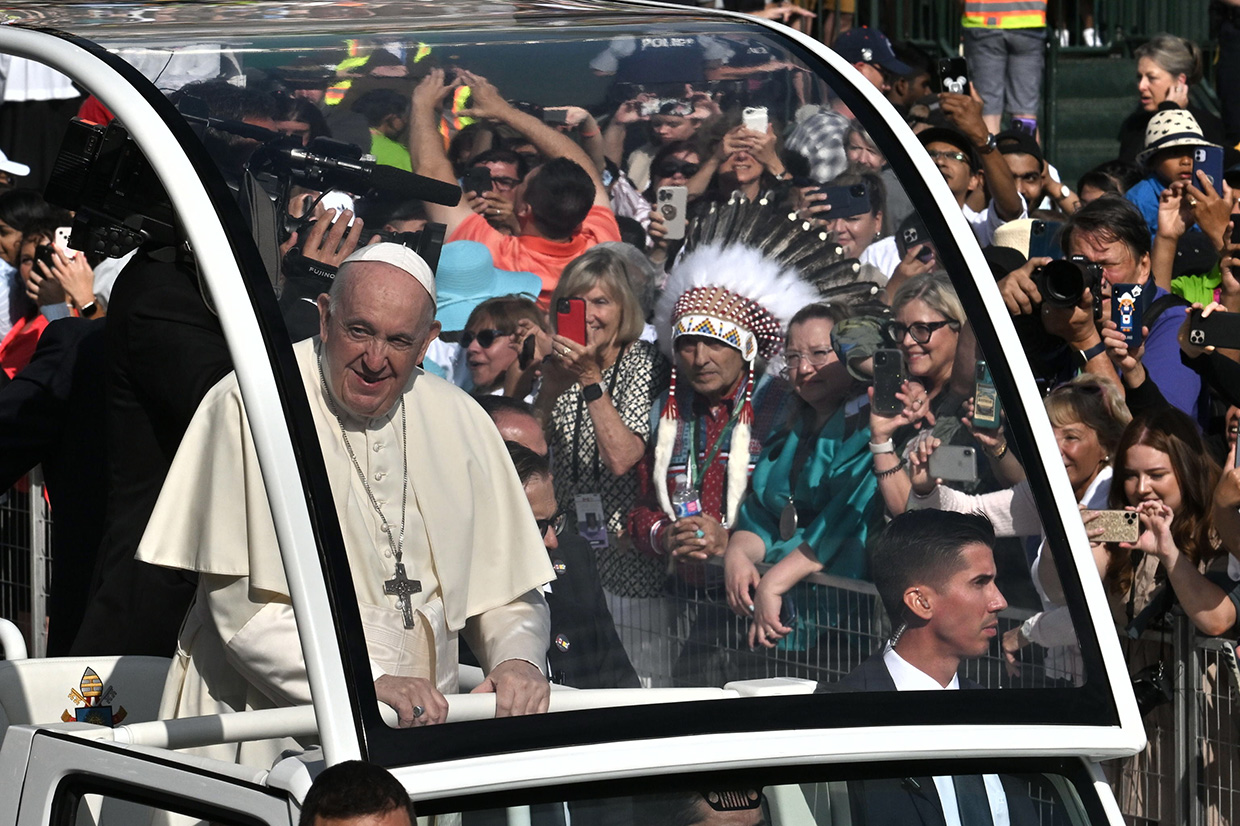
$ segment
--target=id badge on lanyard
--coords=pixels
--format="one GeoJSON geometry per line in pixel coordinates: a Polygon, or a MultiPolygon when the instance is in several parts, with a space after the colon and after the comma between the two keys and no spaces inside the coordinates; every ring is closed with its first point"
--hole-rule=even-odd
{"type": "Polygon", "coordinates": [[[588,541],[593,549],[606,549],[608,545],[607,523],[599,494],[588,493],[574,495],[574,504],[577,520],[578,534],[588,541]]]}

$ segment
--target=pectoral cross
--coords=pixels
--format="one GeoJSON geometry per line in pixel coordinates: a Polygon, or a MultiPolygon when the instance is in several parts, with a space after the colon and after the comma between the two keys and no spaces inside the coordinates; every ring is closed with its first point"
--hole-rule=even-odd
{"type": "Polygon", "coordinates": [[[414,621],[410,598],[412,594],[420,593],[422,589],[420,581],[408,579],[403,562],[396,562],[393,578],[384,582],[384,592],[388,595],[396,595],[400,604],[405,628],[410,629],[414,628],[414,621]]]}

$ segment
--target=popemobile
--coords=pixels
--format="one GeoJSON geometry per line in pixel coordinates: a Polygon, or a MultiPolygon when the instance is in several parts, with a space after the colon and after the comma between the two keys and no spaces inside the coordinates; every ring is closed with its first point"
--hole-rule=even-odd
{"type": "MultiPolygon", "coordinates": [[[[985,783],[994,823],[1122,824],[1103,764],[1138,754],[1147,740],[1102,586],[1038,389],[989,268],[944,179],[900,115],[847,59],[783,24],[741,14],[651,3],[590,1],[345,3],[334,0],[174,3],[8,2],[0,53],[65,74],[113,117],[106,125],[72,124],[47,194],[77,212],[71,243],[119,257],[162,242],[196,275],[202,310],[217,318],[235,373],[262,482],[246,491],[267,499],[313,702],[206,716],[159,719],[169,659],[143,656],[29,657],[10,627],[0,668],[0,826],[114,824],[173,819],[229,824],[295,824],[310,783],[327,766],[358,758],[387,767],[406,788],[422,821],[476,823],[648,823],[678,799],[699,812],[699,822],[820,826],[894,822],[979,823],[941,810],[940,797],[970,778],[985,783]],[[462,665],[444,725],[399,727],[396,712],[377,697],[361,614],[306,385],[276,299],[283,212],[304,194],[339,189],[358,197],[398,185],[431,203],[456,204],[458,190],[376,164],[368,147],[321,143],[295,146],[260,127],[247,131],[166,96],[189,81],[225,77],[236,86],[271,78],[319,105],[334,125],[359,88],[395,88],[404,98],[436,67],[484,76],[507,99],[545,108],[579,107],[604,119],[634,100],[651,112],[703,108],[723,117],[762,108],[773,132],[817,116],[849,112],[885,159],[888,197],[902,189],[958,295],[993,381],[1011,450],[1021,460],[1070,616],[1080,668],[1066,678],[1051,679],[1041,658],[1031,655],[1012,676],[994,638],[986,654],[961,663],[974,691],[814,691],[843,677],[854,661],[801,677],[659,680],[642,673],[642,688],[581,690],[553,684],[548,714],[495,718],[495,694],[470,692],[483,672],[462,665]],[[258,146],[244,179],[220,170],[204,146],[204,131],[221,130],[258,146]],[[290,746],[262,766],[202,757],[203,748],[280,739],[290,746]]],[[[833,575],[829,569],[806,586],[842,605],[830,621],[855,633],[862,655],[879,652],[901,623],[886,616],[871,581],[833,575]]],[[[853,300],[879,291],[868,267],[830,268],[835,294],[853,300]]],[[[1009,595],[992,635],[1017,627],[1040,608],[1009,595]]],[[[387,593],[398,618],[419,572],[399,568],[387,593]]],[[[433,269],[442,239],[431,224],[411,243],[433,269]]],[[[822,152],[843,152],[843,131],[822,130],[822,152]]],[[[444,139],[468,127],[468,119],[446,111],[444,139]]],[[[822,234],[827,263],[850,258],[822,234]]],[[[753,205],[735,198],[718,206],[718,218],[753,205]]],[[[705,219],[691,210],[688,235],[700,231],[705,219]]],[[[444,107],[464,112],[467,98],[450,96],[444,107]]],[[[214,467],[225,481],[243,468],[214,467]]],[[[695,605],[676,605],[688,623],[695,605]]],[[[1014,574],[1029,579],[1023,555],[1014,574]]]]}

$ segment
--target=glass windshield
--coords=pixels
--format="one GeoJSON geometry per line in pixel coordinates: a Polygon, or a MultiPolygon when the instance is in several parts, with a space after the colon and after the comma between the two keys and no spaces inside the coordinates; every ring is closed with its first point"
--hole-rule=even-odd
{"type": "MultiPolygon", "coordinates": [[[[439,18],[320,22],[329,6],[261,4],[252,35],[200,8],[130,10],[161,23],[135,47],[108,6],[70,24],[124,58],[175,101],[244,205],[302,370],[346,550],[324,554],[358,610],[340,623],[341,645],[360,673],[435,682],[462,728],[491,725],[496,736],[462,738],[447,728],[392,731],[443,711],[420,692],[386,704],[381,684],[358,686],[372,757],[389,764],[411,760],[406,737],[423,737],[418,759],[514,748],[545,736],[548,745],[753,726],[706,703],[766,696],[778,726],[850,727],[878,723],[1028,722],[1112,726],[1118,722],[1096,644],[1030,425],[1042,401],[1029,387],[1021,397],[1005,353],[942,211],[894,132],[859,91],[793,42],[754,27],[689,17],[629,21],[532,12],[439,18]],[[334,315],[322,293],[352,248],[374,242],[409,245],[436,268],[439,334],[420,341],[394,317],[334,315]],[[551,712],[700,699],[702,710],[623,711],[584,729],[525,719],[482,724],[495,711],[463,695],[515,660],[541,670],[552,679],[551,712]],[[425,381],[443,400],[357,410],[388,374],[339,365],[318,336],[383,357],[397,376],[435,374],[482,400],[508,446],[443,381],[425,381]],[[849,695],[947,687],[1009,690],[925,694],[915,706],[849,695]],[[464,189],[460,205],[410,172],[464,189]],[[650,697],[575,693],[599,688],[646,688],[650,697]],[[533,434],[504,422],[532,409],[533,434]],[[531,656],[517,635],[545,635],[531,656]],[[599,241],[606,255],[573,263],[599,241]]],[[[258,508],[262,475],[211,452],[220,444],[210,429],[195,433],[193,489],[211,469],[213,496],[164,496],[158,524],[190,551],[149,552],[153,563],[199,569],[198,597],[225,642],[259,658],[297,651],[290,612],[263,639],[247,640],[246,624],[288,606],[272,535],[244,524],[248,575],[219,575],[205,532],[224,501],[258,508]]],[[[294,653],[287,665],[229,675],[263,696],[236,709],[308,702],[303,665],[294,653]]],[[[1094,425],[1092,402],[1109,388],[1071,384],[1048,394],[1052,424],[1094,425]]],[[[977,168],[968,146],[930,140],[929,153],[954,192],[977,168]]],[[[1098,509],[1101,456],[1082,455],[1073,484],[1098,509]]],[[[203,374],[187,398],[201,399],[219,376],[203,374]]],[[[111,114],[87,100],[82,115],[106,125],[111,114]]],[[[985,234],[1000,218],[969,218],[985,234]]]]}

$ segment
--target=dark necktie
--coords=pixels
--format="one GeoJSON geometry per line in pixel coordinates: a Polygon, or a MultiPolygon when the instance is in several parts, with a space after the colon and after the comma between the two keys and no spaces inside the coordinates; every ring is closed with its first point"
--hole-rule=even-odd
{"type": "Polygon", "coordinates": [[[982,775],[961,775],[952,777],[956,795],[958,809],[962,826],[994,826],[984,781],[982,775]]]}

